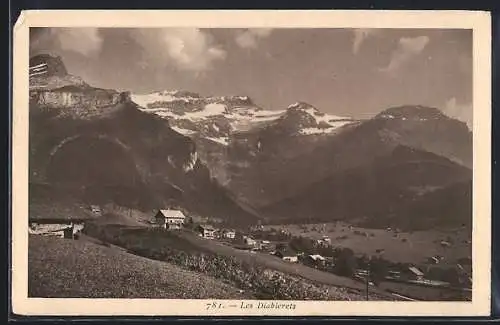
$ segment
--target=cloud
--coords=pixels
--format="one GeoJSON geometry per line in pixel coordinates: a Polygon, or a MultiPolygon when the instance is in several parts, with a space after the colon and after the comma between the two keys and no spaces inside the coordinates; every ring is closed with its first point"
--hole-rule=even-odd
{"type": "Polygon", "coordinates": [[[354,29],[354,38],[353,42],[352,53],[356,55],[361,47],[362,44],[368,37],[373,36],[379,34],[379,30],[375,29],[361,28],[357,29],[354,29]]]}
{"type": "Polygon", "coordinates": [[[98,28],[48,28],[46,29],[42,29],[34,38],[30,44],[30,49],[34,51],[70,51],[79,53],[85,56],[90,57],[97,55],[100,51],[103,43],[103,39],[98,28]]]}
{"type": "Polygon", "coordinates": [[[103,41],[102,37],[101,37],[97,28],[59,28],[57,29],[53,29],[58,38],[61,49],[64,50],[74,51],[82,54],[86,56],[92,56],[96,54],[100,51],[103,41]]]}
{"type": "Polygon", "coordinates": [[[473,117],[473,111],[471,103],[459,103],[455,97],[453,97],[446,101],[443,112],[450,117],[457,119],[466,123],[470,129],[472,129],[473,117]]]}
{"type": "Polygon", "coordinates": [[[244,31],[239,32],[236,36],[235,40],[238,45],[242,48],[247,48],[251,49],[253,48],[257,48],[258,43],[259,39],[262,39],[267,37],[271,34],[272,30],[271,28],[252,28],[244,31]]]}
{"type": "Polygon", "coordinates": [[[211,35],[197,28],[152,28],[150,29],[134,29],[130,30],[130,35],[142,49],[143,59],[152,65],[173,65],[181,70],[197,72],[205,71],[211,68],[214,61],[225,59],[227,54],[224,49],[215,45],[211,35]]]}
{"type": "Polygon", "coordinates": [[[423,51],[427,45],[429,41],[429,37],[425,36],[417,36],[419,37],[410,38],[404,37],[400,38],[397,49],[392,52],[391,59],[389,63],[386,67],[380,69],[380,71],[385,72],[391,73],[396,71],[403,65],[409,61],[409,60],[423,51]]]}

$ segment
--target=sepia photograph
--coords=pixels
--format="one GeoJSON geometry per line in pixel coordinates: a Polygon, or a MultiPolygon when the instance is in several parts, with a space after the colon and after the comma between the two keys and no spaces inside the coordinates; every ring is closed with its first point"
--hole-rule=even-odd
{"type": "Polygon", "coordinates": [[[23,232],[26,299],[45,300],[70,298],[136,300],[202,301],[193,308],[208,313],[292,313],[306,302],[385,302],[389,313],[397,304],[440,303],[471,303],[490,296],[483,281],[479,299],[475,294],[478,274],[476,247],[489,256],[489,206],[478,202],[490,193],[487,182],[477,194],[478,166],[488,173],[489,151],[479,157],[476,146],[489,143],[488,128],[479,136],[475,127],[489,123],[489,98],[477,99],[476,32],[472,27],[375,26],[371,27],[312,25],[273,23],[264,26],[197,23],[162,26],[108,26],[97,22],[105,16],[96,16],[96,25],[24,25],[28,46],[16,71],[27,87],[20,92],[23,114],[27,147],[19,157],[26,159],[18,182],[22,193],[19,233],[23,232]]]}

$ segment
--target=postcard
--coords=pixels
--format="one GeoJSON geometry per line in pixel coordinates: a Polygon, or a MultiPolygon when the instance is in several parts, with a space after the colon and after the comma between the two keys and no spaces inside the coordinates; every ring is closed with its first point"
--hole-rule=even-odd
{"type": "Polygon", "coordinates": [[[38,11],[23,11],[14,29],[13,44],[12,175],[12,309],[17,315],[210,316],[482,316],[490,314],[491,208],[491,42],[489,13],[469,11],[288,11],[272,10],[112,11],[38,11]]]}

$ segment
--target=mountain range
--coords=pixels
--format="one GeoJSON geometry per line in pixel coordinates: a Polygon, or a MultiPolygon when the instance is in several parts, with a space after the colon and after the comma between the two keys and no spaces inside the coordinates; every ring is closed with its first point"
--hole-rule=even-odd
{"type": "Polygon", "coordinates": [[[256,220],[298,222],[310,220],[348,220],[372,227],[385,227],[390,223],[405,228],[431,228],[435,226],[453,226],[471,223],[472,133],[464,123],[444,115],[439,109],[414,105],[389,108],[369,119],[362,120],[327,114],[307,103],[298,102],[280,110],[265,110],[247,96],[204,96],[190,91],[178,90],[136,94],[92,87],[79,78],[69,74],[59,58],[43,54],[30,59],[30,183],[87,189],[81,200],[110,200],[123,205],[133,205],[143,209],[164,206],[174,201],[193,213],[216,216],[236,223],[256,220]]]}
{"type": "MultiPolygon", "coordinates": [[[[256,216],[244,210],[233,200],[226,190],[213,179],[205,165],[199,160],[194,142],[189,138],[172,130],[160,117],[142,112],[135,103],[130,100],[130,95],[113,90],[96,88],[80,82],[74,83],[75,77],[64,73],[51,74],[50,71],[65,71],[61,68],[51,68],[48,73],[30,79],[30,202],[49,204],[42,198],[50,198],[50,203],[63,204],[57,200],[66,200],[68,195],[72,200],[89,204],[101,204],[112,203],[145,211],[167,207],[173,205],[182,207],[192,214],[218,216],[232,222],[252,221],[256,216]]],[[[36,57],[30,62],[30,66],[39,65],[40,58],[36,57]]],[[[61,60],[49,60],[47,64],[62,64],[61,60]]]]}

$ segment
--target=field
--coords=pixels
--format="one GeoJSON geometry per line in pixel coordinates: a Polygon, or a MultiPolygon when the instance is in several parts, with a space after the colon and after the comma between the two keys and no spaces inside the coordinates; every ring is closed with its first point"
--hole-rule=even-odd
{"type": "MultiPolygon", "coordinates": [[[[233,256],[237,257],[250,263],[253,263],[291,274],[299,275],[305,278],[322,283],[336,286],[340,285],[348,289],[364,290],[365,284],[352,279],[325,272],[297,263],[288,263],[268,254],[256,252],[252,253],[242,250],[236,250],[217,241],[200,238],[184,232],[183,236],[189,240],[194,244],[198,245],[204,249],[212,251],[222,255],[233,256]]],[[[460,300],[464,297],[470,297],[470,293],[462,293],[458,291],[448,289],[414,285],[410,284],[384,281],[378,288],[371,286],[369,290],[369,298],[372,299],[376,296],[381,295],[387,297],[391,297],[390,293],[393,292],[418,300],[430,301],[437,300],[460,300]]]]}
{"type": "Polygon", "coordinates": [[[264,230],[276,229],[288,231],[293,236],[301,236],[319,240],[323,236],[329,236],[334,247],[349,247],[358,255],[365,255],[369,256],[383,254],[384,258],[394,262],[423,264],[429,257],[440,255],[444,257],[441,265],[455,265],[458,258],[471,257],[471,233],[464,229],[416,231],[409,233],[377,229],[369,229],[349,226],[345,223],[339,222],[337,223],[298,225],[265,225],[264,230]],[[451,247],[444,247],[439,243],[444,240],[452,242],[451,247]],[[383,253],[376,252],[383,249],[383,253]]]}
{"type": "MultiPolygon", "coordinates": [[[[233,257],[250,264],[257,265],[274,270],[277,270],[289,274],[302,277],[309,280],[331,286],[342,288],[348,292],[352,292],[358,295],[363,293],[365,289],[365,285],[347,277],[343,277],[330,273],[321,271],[304,265],[299,263],[290,263],[269,254],[257,252],[252,252],[245,250],[239,250],[217,241],[201,238],[188,232],[183,232],[182,236],[194,245],[198,246],[200,249],[207,250],[220,255],[233,257]]],[[[376,296],[380,299],[394,299],[388,294],[373,287],[370,291],[372,296],[376,296]]]]}
{"type": "Polygon", "coordinates": [[[238,289],[208,276],[183,269],[168,263],[156,261],[130,254],[116,247],[105,247],[86,240],[71,240],[32,236],[29,240],[29,297],[94,298],[176,298],[207,299],[211,298],[226,299],[250,299],[248,295],[240,293],[238,289]]]}
{"type": "MultiPolygon", "coordinates": [[[[112,225],[94,225],[86,226],[85,234],[124,248],[128,251],[138,255],[170,263],[226,281],[241,289],[250,290],[261,299],[265,297],[284,300],[289,299],[299,300],[313,298],[320,300],[365,300],[364,285],[351,279],[320,271],[301,264],[291,264],[271,255],[239,250],[216,241],[204,239],[187,230],[183,231],[164,231],[152,229],[112,225]]],[[[380,300],[395,300],[393,296],[373,287],[370,294],[371,299],[380,300]]]]}

